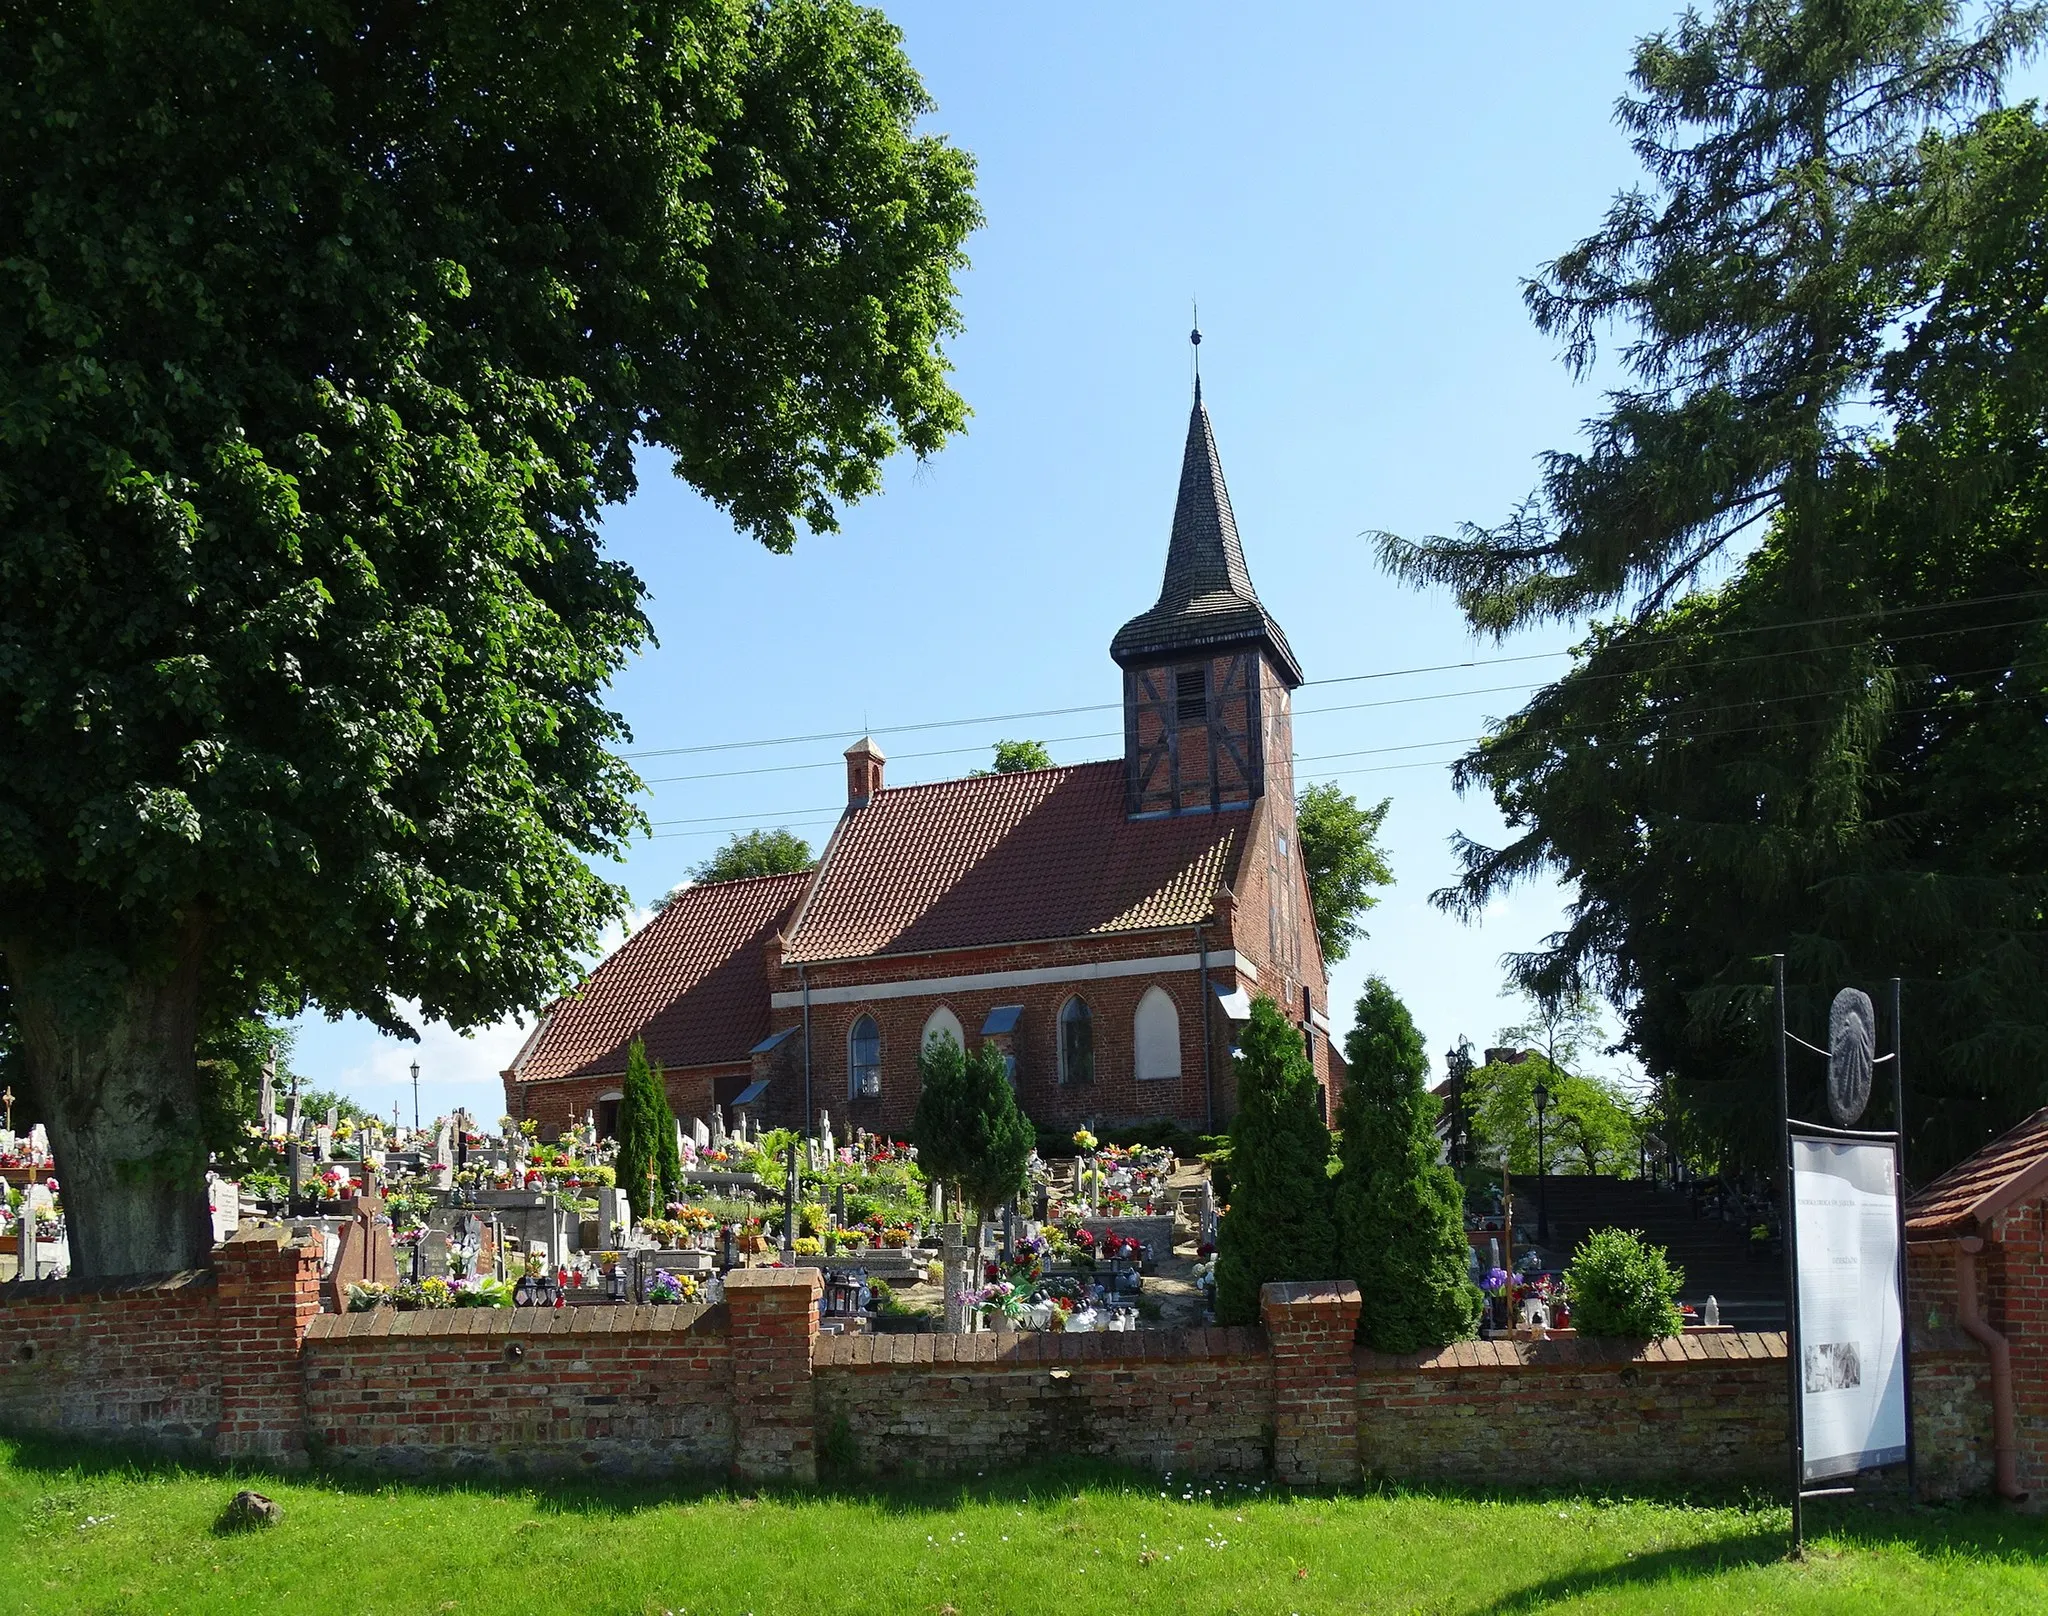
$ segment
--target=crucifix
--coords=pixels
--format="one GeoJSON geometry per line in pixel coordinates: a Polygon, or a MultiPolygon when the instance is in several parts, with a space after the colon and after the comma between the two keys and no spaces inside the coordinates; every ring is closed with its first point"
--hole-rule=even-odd
{"type": "Polygon", "coordinates": [[[12,1107],[16,1097],[10,1087],[0,1092],[0,1105],[4,1105],[5,1111],[5,1118],[4,1127],[8,1132],[12,1133],[12,1107]]]}

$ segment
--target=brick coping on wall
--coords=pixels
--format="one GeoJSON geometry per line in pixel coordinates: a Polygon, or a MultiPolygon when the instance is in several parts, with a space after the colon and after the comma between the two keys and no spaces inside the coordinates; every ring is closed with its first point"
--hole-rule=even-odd
{"type": "Polygon", "coordinates": [[[1388,1354],[1360,1348],[1353,1357],[1360,1373],[1409,1372],[1445,1372],[1468,1369],[1582,1370],[1586,1369],[1653,1368],[1719,1361],[1783,1361],[1787,1355],[1784,1332],[1701,1332],[1647,1342],[1623,1339],[1578,1338],[1457,1342],[1435,1352],[1388,1354]]]}
{"type": "Polygon", "coordinates": [[[192,1269],[92,1279],[73,1278],[12,1281],[0,1288],[0,1309],[8,1305],[26,1305],[37,1301],[98,1300],[153,1293],[162,1294],[217,1285],[217,1275],[213,1269],[192,1269]]]}
{"type": "Polygon", "coordinates": [[[728,1311],[723,1304],[631,1304],[612,1306],[548,1308],[457,1308],[404,1311],[389,1306],[346,1314],[320,1314],[311,1321],[305,1338],[310,1341],[378,1337],[417,1337],[602,1335],[696,1331],[722,1332],[728,1325],[728,1311]]]}
{"type": "Polygon", "coordinates": [[[816,1369],[882,1367],[916,1364],[966,1364],[1006,1366],[1108,1362],[1154,1362],[1264,1356],[1268,1349],[1264,1332],[1254,1327],[1208,1327],[1176,1330],[1066,1333],[1044,1332],[854,1336],[819,1336],[812,1359],[816,1369]]]}

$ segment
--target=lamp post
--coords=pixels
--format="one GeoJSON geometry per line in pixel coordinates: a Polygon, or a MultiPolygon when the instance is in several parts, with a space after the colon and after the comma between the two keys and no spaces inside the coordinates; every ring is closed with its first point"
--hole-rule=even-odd
{"type": "Polygon", "coordinates": [[[1547,1216],[1547,1177],[1545,1155],[1545,1117],[1551,1096],[1546,1086],[1539,1081],[1533,1092],[1538,1131],[1538,1241],[1547,1244],[1550,1237],[1547,1216]]]}
{"type": "Polygon", "coordinates": [[[410,1070],[413,1090],[414,1134],[418,1133],[420,1126],[418,1087],[420,1072],[420,1065],[416,1060],[411,1063],[410,1070]]]}

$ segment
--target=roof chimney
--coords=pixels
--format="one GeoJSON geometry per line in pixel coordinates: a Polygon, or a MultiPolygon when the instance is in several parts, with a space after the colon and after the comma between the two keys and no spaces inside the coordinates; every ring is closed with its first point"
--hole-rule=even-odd
{"type": "Polygon", "coordinates": [[[846,751],[848,794],[849,807],[864,807],[883,787],[886,756],[870,737],[864,737],[846,751]]]}

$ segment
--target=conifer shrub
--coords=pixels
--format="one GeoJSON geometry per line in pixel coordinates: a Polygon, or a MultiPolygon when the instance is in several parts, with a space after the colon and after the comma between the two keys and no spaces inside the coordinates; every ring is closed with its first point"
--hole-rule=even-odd
{"type": "Polygon", "coordinates": [[[1633,1339],[1658,1339],[1679,1334],[1683,1323],[1677,1300],[1685,1272],[1669,1263],[1666,1249],[1647,1243],[1640,1232],[1611,1228],[1592,1231],[1579,1246],[1564,1276],[1574,1329],[1579,1335],[1633,1339]]]}
{"type": "Polygon", "coordinates": [[[918,1150],[918,1166],[928,1180],[954,1185],[964,1199],[984,1215],[1022,1191],[1037,1131],[1018,1105],[1001,1050],[990,1042],[966,1053],[948,1034],[933,1038],[919,1054],[920,1093],[911,1133],[918,1150]]]}
{"type": "Polygon", "coordinates": [[[1385,981],[1375,976],[1366,984],[1345,1049],[1350,1074],[1338,1111],[1342,1168],[1336,1195],[1340,1271],[1356,1280],[1362,1296],[1358,1337],[1374,1349],[1399,1353],[1438,1347],[1473,1335],[1483,1298],[1470,1277],[1462,1190],[1451,1170],[1439,1163],[1435,1126],[1437,1103],[1427,1092],[1428,1055],[1406,1007],[1385,981]]]}
{"type": "Polygon", "coordinates": [[[1270,1281],[1329,1279],[1336,1273],[1336,1243],[1328,1169],[1331,1139],[1320,1114],[1316,1081],[1300,1036],[1269,997],[1256,997],[1235,1061],[1239,1109],[1231,1124],[1231,1199],[1220,1227],[1216,1273],[1216,1316],[1221,1325],[1257,1323],[1260,1285],[1270,1281]]]}
{"type": "Polygon", "coordinates": [[[636,1216],[658,1216],[667,1201],[680,1198],[682,1186],[675,1122],[658,1068],[650,1066],[642,1040],[636,1039],[630,1048],[617,1121],[618,1154],[615,1164],[616,1183],[626,1194],[636,1216]]]}

